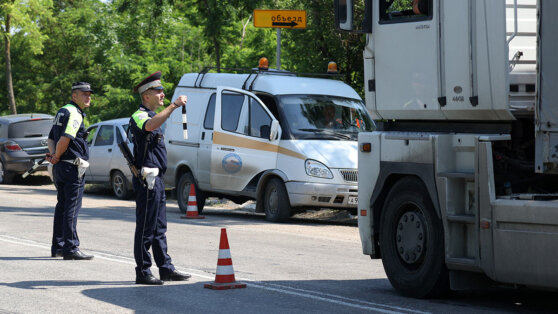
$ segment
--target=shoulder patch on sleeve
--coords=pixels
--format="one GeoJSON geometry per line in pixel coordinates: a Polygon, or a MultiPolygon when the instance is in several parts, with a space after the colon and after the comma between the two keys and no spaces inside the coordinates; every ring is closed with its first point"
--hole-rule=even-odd
{"type": "Polygon", "coordinates": [[[143,129],[143,126],[150,118],[147,112],[137,110],[132,116],[133,119],[139,129],[143,129]]]}
{"type": "Polygon", "coordinates": [[[75,137],[80,127],[83,120],[83,118],[79,112],[74,108],[67,108],[70,114],[64,133],[73,137],[75,137]]]}

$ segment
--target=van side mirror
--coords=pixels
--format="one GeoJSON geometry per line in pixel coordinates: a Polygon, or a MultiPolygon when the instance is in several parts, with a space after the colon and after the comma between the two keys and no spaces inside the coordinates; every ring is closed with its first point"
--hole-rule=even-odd
{"type": "Polygon", "coordinates": [[[271,124],[271,127],[269,136],[269,140],[272,141],[278,138],[278,136],[280,132],[280,128],[279,121],[277,120],[273,120],[271,124]]]}
{"type": "Polygon", "coordinates": [[[336,27],[341,30],[348,31],[353,31],[353,0],[334,0],[335,22],[336,27]]]}

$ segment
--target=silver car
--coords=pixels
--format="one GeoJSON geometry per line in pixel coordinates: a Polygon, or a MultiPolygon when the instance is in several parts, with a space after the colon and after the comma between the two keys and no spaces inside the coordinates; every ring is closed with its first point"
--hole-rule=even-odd
{"type": "MultiPolygon", "coordinates": [[[[89,148],[89,168],[86,170],[85,177],[86,184],[108,184],[111,186],[115,196],[120,199],[128,199],[133,195],[132,174],[127,163],[118,146],[118,141],[127,140],[127,133],[129,118],[120,118],[118,119],[108,120],[91,125],[87,130],[88,134],[87,141],[89,148]]],[[[133,144],[127,141],[131,151],[133,151],[133,144]]],[[[52,179],[52,173],[51,166],[49,166],[49,174],[52,179]]]]}
{"type": "MultiPolygon", "coordinates": [[[[23,173],[33,165],[35,161],[41,159],[48,152],[47,143],[47,138],[53,122],[53,116],[45,114],[32,113],[28,114],[9,115],[0,117],[0,184],[10,184],[15,177],[23,173]]],[[[46,165],[42,165],[36,171],[45,170],[46,165]]]]}
{"type": "MultiPolygon", "coordinates": [[[[101,184],[109,183],[113,190],[115,196],[120,199],[126,199],[130,198],[133,192],[132,181],[132,174],[118,146],[118,141],[127,140],[127,134],[129,118],[120,118],[118,119],[108,120],[91,125],[87,130],[89,134],[87,138],[90,153],[89,160],[90,165],[86,172],[85,177],[86,183],[101,184]]],[[[128,140],[128,145],[131,151],[133,151],[133,145],[128,140]]]]}

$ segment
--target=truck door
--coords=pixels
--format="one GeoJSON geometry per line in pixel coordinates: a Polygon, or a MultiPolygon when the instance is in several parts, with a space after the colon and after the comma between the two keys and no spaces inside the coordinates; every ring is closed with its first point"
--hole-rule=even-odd
{"type": "Polygon", "coordinates": [[[273,127],[279,123],[261,100],[251,93],[243,90],[226,87],[217,87],[213,137],[211,153],[211,166],[210,181],[212,188],[231,191],[242,191],[252,179],[259,173],[266,170],[276,168],[277,154],[280,138],[280,130],[270,139],[273,127]]]}
{"type": "Polygon", "coordinates": [[[438,27],[437,0],[423,1],[426,5],[419,14],[413,11],[412,1],[402,1],[378,0],[379,8],[375,10],[373,38],[374,42],[375,58],[383,62],[375,62],[375,82],[368,82],[367,88],[376,90],[376,105],[381,116],[385,118],[396,117],[402,119],[443,118],[438,101],[439,93],[439,68],[438,27]]]}

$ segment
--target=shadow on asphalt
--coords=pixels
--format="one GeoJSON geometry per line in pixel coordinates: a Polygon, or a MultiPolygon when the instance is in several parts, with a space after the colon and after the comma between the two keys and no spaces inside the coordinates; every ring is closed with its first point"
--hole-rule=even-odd
{"type": "Polygon", "coordinates": [[[50,177],[42,172],[39,172],[39,173],[31,175],[24,179],[19,175],[14,177],[12,184],[17,185],[25,185],[36,186],[41,185],[52,184],[50,177]]]}
{"type": "Polygon", "coordinates": [[[205,309],[208,313],[225,311],[233,313],[239,312],[266,313],[304,313],[315,312],[319,309],[328,308],[327,312],[339,312],[348,310],[352,313],[361,312],[358,307],[350,308],[355,304],[378,309],[399,312],[406,309],[412,312],[417,311],[438,312],[446,305],[463,309],[459,313],[471,312],[471,307],[486,313],[494,312],[537,313],[556,313],[558,306],[556,302],[557,293],[525,290],[493,289],[454,293],[443,299],[418,300],[406,298],[397,294],[389,285],[388,279],[366,280],[268,281],[249,283],[246,289],[218,291],[203,288],[203,282],[188,284],[171,284],[157,287],[149,286],[140,286],[90,289],[83,292],[86,296],[122,307],[143,312],[199,312],[205,304],[212,304],[205,309]],[[370,295],[369,299],[355,299],[352,290],[358,290],[370,295]],[[284,294],[276,291],[285,291],[290,296],[287,303],[284,294]],[[145,300],[157,300],[157,304],[153,302],[141,302],[145,300]],[[324,290],[328,292],[327,296],[319,293],[324,290]],[[253,302],[254,297],[258,297],[258,302],[253,302]],[[329,304],[327,300],[334,300],[329,304]]]}

